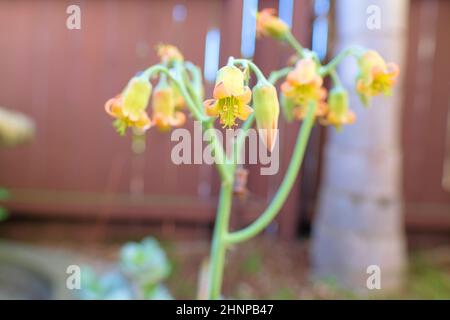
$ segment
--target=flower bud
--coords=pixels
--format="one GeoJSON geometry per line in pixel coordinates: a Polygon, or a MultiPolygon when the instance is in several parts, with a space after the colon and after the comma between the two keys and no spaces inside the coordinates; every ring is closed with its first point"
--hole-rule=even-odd
{"type": "Polygon", "coordinates": [[[176,111],[176,96],[174,90],[175,89],[168,84],[165,78],[161,78],[160,82],[156,87],[152,99],[153,119],[154,123],[161,131],[165,131],[169,130],[172,126],[180,126],[184,124],[186,119],[185,115],[182,112],[176,111]]]}
{"type": "Polygon", "coordinates": [[[340,87],[335,87],[330,91],[329,96],[328,102],[329,106],[329,110],[333,112],[338,116],[341,116],[347,113],[349,109],[348,97],[348,93],[347,92],[344,88],[340,87]]]}
{"type": "Polygon", "coordinates": [[[257,20],[256,26],[257,36],[265,36],[280,40],[284,39],[287,35],[289,31],[289,28],[287,24],[277,17],[275,15],[275,9],[271,8],[266,8],[257,13],[256,21],[257,20]]]}
{"type": "Polygon", "coordinates": [[[340,87],[335,87],[330,91],[328,101],[329,111],[324,119],[324,124],[330,124],[335,126],[339,130],[343,125],[347,124],[351,124],[355,122],[356,118],[355,114],[349,110],[348,93],[344,88],[340,87]]]}
{"type": "Polygon", "coordinates": [[[163,115],[168,117],[172,115],[175,110],[175,101],[173,92],[172,88],[167,86],[165,87],[156,87],[152,99],[152,107],[154,113],[159,113],[163,115]]]}
{"type": "Polygon", "coordinates": [[[142,113],[147,107],[150,96],[151,95],[152,87],[149,81],[144,77],[136,76],[131,79],[126,88],[123,94],[123,106],[122,113],[132,121],[136,121],[140,118],[142,113]]]}
{"type": "Polygon", "coordinates": [[[181,53],[178,48],[172,45],[166,44],[159,44],[157,47],[157,53],[161,60],[161,62],[170,66],[171,65],[175,62],[181,62],[185,59],[181,53]]]}
{"type": "Polygon", "coordinates": [[[267,81],[260,81],[253,89],[253,99],[255,116],[259,133],[261,136],[264,143],[268,150],[272,151],[276,142],[278,127],[279,107],[279,103],[275,87],[267,81]]]}

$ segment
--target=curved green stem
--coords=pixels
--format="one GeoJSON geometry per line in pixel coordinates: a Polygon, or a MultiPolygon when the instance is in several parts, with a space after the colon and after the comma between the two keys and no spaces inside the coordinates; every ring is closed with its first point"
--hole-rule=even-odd
{"type": "Polygon", "coordinates": [[[227,235],[226,240],[227,245],[245,241],[255,236],[264,229],[271,223],[278,213],[287,198],[292,187],[295,181],[303,160],[306,148],[314,122],[316,105],[315,103],[309,103],[308,111],[300,130],[290,163],[284,178],[276,194],[266,209],[261,216],[251,224],[245,228],[241,230],[233,232],[227,235]]]}
{"type": "Polygon", "coordinates": [[[260,69],[251,61],[246,59],[233,59],[232,62],[234,64],[248,65],[251,70],[256,76],[259,82],[260,81],[267,81],[266,77],[264,75],[260,69]]]}
{"type": "Polygon", "coordinates": [[[201,72],[199,68],[192,63],[188,61],[189,62],[185,62],[184,66],[189,72],[192,76],[193,81],[194,85],[195,91],[200,100],[203,100],[203,84],[201,72]]]}
{"type": "Polygon", "coordinates": [[[178,73],[182,75],[183,82],[186,86],[187,90],[193,99],[198,110],[199,109],[200,110],[202,114],[204,114],[203,110],[202,97],[201,93],[198,89],[198,83],[199,79],[197,79],[198,75],[192,71],[189,70],[189,72],[193,76],[193,80],[191,80],[187,70],[188,72],[187,63],[184,65],[177,63],[175,65],[175,69],[176,69],[178,73]],[[194,83],[194,87],[192,83],[192,81],[194,83]]]}
{"type": "Polygon", "coordinates": [[[342,87],[342,84],[339,76],[337,72],[335,71],[337,70],[332,70],[330,73],[330,77],[332,78],[333,82],[336,87],[342,87]]]}
{"type": "Polygon", "coordinates": [[[300,57],[300,58],[304,58],[306,57],[305,53],[305,49],[303,47],[292,34],[290,31],[286,36],[285,40],[297,53],[300,57]]]}
{"type": "Polygon", "coordinates": [[[363,48],[359,46],[352,46],[348,47],[343,50],[337,55],[326,65],[322,67],[319,71],[319,72],[321,76],[325,76],[329,74],[341,63],[343,59],[351,55],[355,56],[356,57],[364,51],[364,48],[363,48]]]}
{"type": "Polygon", "coordinates": [[[270,83],[274,84],[280,79],[288,75],[288,73],[292,71],[294,69],[291,67],[285,67],[285,68],[275,71],[272,72],[269,77],[268,80],[270,83]]]}

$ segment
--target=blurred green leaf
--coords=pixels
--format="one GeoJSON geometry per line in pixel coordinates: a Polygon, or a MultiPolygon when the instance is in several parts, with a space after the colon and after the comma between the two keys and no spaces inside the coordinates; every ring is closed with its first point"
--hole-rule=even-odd
{"type": "Polygon", "coordinates": [[[263,263],[261,253],[259,252],[254,251],[249,254],[243,261],[241,265],[242,270],[247,274],[254,274],[258,273],[261,269],[263,263]]]}
{"type": "Polygon", "coordinates": [[[0,207],[0,222],[6,220],[8,216],[8,212],[7,209],[6,209],[2,207],[0,207]]]}
{"type": "Polygon", "coordinates": [[[10,194],[8,190],[4,188],[1,188],[0,186],[0,201],[3,200],[5,200],[9,198],[10,196],[10,194]]]}

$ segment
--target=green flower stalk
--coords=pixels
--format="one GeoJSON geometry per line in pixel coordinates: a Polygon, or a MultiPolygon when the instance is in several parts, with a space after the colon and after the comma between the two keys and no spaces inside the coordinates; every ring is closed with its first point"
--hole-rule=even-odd
{"type": "MultiPolygon", "coordinates": [[[[186,60],[178,49],[169,45],[157,47],[162,63],[150,67],[137,78],[133,78],[124,93],[108,101],[105,107],[107,112],[116,118],[116,127],[122,135],[129,126],[146,131],[153,125],[165,127],[184,124],[184,116],[177,105],[184,105],[194,119],[201,122],[204,130],[214,129],[214,120],[218,119],[223,128],[234,128],[241,125],[241,130],[234,142],[232,158],[228,157],[214,130],[210,144],[221,180],[221,186],[210,254],[202,268],[199,296],[203,298],[220,299],[227,249],[231,246],[255,237],[274,220],[285,202],[295,182],[304,157],[312,129],[315,123],[334,126],[339,130],[355,121],[354,113],[350,109],[347,90],[341,85],[336,68],[343,59],[349,56],[358,58],[360,69],[355,84],[356,90],[365,101],[381,93],[390,94],[398,69],[394,64],[386,64],[379,55],[360,47],[351,47],[344,50],[327,64],[323,66],[315,53],[306,49],[295,39],[287,25],[278,18],[273,9],[267,9],[257,14],[257,31],[259,36],[266,36],[288,44],[295,52],[297,59],[294,67],[290,66],[272,72],[267,79],[256,64],[249,60],[229,58],[227,65],[218,71],[212,99],[203,100],[204,91],[199,68],[186,60]],[[231,231],[229,227],[233,198],[233,189],[235,177],[242,169],[233,161],[255,121],[263,142],[268,150],[273,150],[277,137],[280,104],[275,84],[281,80],[282,111],[287,120],[301,120],[302,122],[286,173],[275,195],[258,218],[243,229],[231,231]],[[152,99],[154,113],[151,120],[146,111],[152,87],[150,81],[158,77],[164,85],[165,90],[155,90],[156,99],[152,99]],[[325,77],[331,77],[334,87],[329,94],[324,82],[325,77]],[[252,75],[256,77],[256,85],[251,89],[248,84],[252,75]]],[[[239,188],[243,191],[247,187],[239,181],[239,188]]]]}

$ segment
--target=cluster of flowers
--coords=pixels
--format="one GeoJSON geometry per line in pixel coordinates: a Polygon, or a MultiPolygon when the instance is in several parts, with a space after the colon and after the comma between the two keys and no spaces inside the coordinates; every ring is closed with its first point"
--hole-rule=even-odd
{"type": "MultiPolygon", "coordinates": [[[[297,62],[294,70],[289,73],[285,81],[281,86],[281,90],[285,100],[286,107],[294,118],[301,119],[305,117],[306,113],[306,106],[309,100],[317,103],[317,106],[315,115],[319,118],[319,122],[324,125],[333,125],[337,127],[347,124],[352,124],[356,119],[355,114],[349,109],[348,94],[346,90],[340,85],[334,87],[328,95],[326,88],[323,85],[323,78],[320,73],[320,66],[311,58],[303,58],[297,62]]],[[[356,89],[363,103],[367,105],[371,97],[381,94],[390,95],[393,85],[398,74],[398,67],[393,64],[386,64],[379,54],[374,51],[367,51],[358,60],[360,71],[356,81],[356,89]]]]}
{"type": "MultiPolygon", "coordinates": [[[[139,74],[131,79],[121,94],[107,101],[105,105],[106,112],[116,119],[114,125],[118,132],[123,135],[128,127],[132,127],[142,131],[147,131],[150,127],[155,126],[163,131],[174,127],[182,126],[186,120],[186,115],[181,111],[186,106],[183,98],[176,87],[165,75],[161,75],[158,83],[154,90],[152,98],[152,119],[146,112],[152,92],[152,85],[147,77],[143,74],[139,74]]],[[[176,47],[169,45],[158,45],[157,51],[163,65],[170,66],[177,61],[183,62],[183,56],[176,47]]]]}
{"type": "MultiPolygon", "coordinates": [[[[279,105],[277,91],[274,86],[264,78],[259,78],[257,83],[251,90],[248,86],[248,72],[233,65],[227,65],[218,71],[212,99],[204,101],[205,114],[210,117],[218,117],[224,129],[237,126],[236,119],[245,120],[254,112],[258,128],[263,134],[263,140],[268,148],[272,150],[278,125],[279,105]],[[249,106],[253,95],[253,107],[249,106]]],[[[283,109],[287,118],[301,120],[306,116],[308,103],[316,103],[315,116],[320,124],[335,126],[338,130],[342,125],[353,124],[356,119],[355,114],[350,110],[347,90],[338,83],[328,92],[324,85],[324,78],[328,73],[312,52],[305,50],[306,54],[296,58],[295,65],[287,75],[281,86],[281,98],[283,109]]],[[[149,80],[141,74],[132,78],[122,93],[107,102],[105,106],[107,113],[116,118],[114,124],[119,133],[124,134],[127,127],[134,127],[145,131],[154,125],[163,130],[183,125],[187,117],[182,111],[185,104],[183,97],[177,89],[165,75],[161,75],[152,97],[152,118],[147,114],[146,110],[152,91],[152,86],[149,80]]],[[[399,71],[398,67],[392,63],[386,63],[378,53],[372,50],[362,50],[356,54],[359,70],[355,87],[363,103],[367,105],[372,97],[381,94],[390,95],[399,71]]],[[[284,42],[291,33],[289,27],[275,15],[273,9],[265,9],[257,14],[257,35],[270,37],[284,42]]],[[[183,62],[183,56],[176,47],[169,45],[159,45],[158,52],[162,64],[169,67],[176,61],[183,62]]]]}
{"type": "MultiPolygon", "coordinates": [[[[348,92],[339,84],[334,87],[329,94],[323,84],[323,70],[314,55],[307,55],[301,59],[295,58],[296,62],[295,68],[289,73],[281,87],[284,108],[287,113],[287,118],[303,119],[306,115],[307,105],[311,101],[317,103],[315,114],[322,125],[334,125],[337,129],[346,124],[353,124],[356,119],[355,114],[349,109],[348,92]]],[[[392,88],[399,73],[399,67],[392,63],[386,63],[378,53],[372,50],[361,50],[357,54],[359,73],[356,80],[356,89],[364,105],[368,105],[372,97],[380,94],[391,95],[392,88]]],[[[281,20],[275,16],[275,9],[265,9],[257,14],[257,34],[284,41],[290,33],[288,26],[281,20]]]]}

